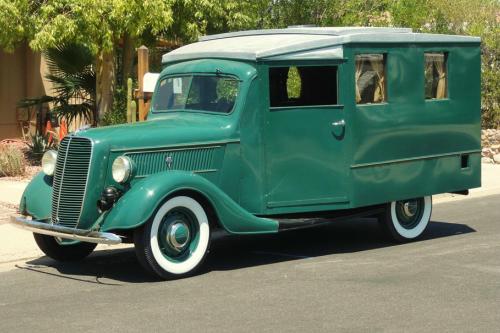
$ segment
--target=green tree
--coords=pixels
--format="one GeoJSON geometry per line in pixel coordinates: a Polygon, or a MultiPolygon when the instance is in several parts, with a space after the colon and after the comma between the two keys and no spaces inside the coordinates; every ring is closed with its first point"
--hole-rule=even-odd
{"type": "Polygon", "coordinates": [[[30,0],[0,0],[0,47],[7,51],[13,51],[18,44],[24,41],[26,37],[32,29],[32,25],[26,14],[30,12],[30,0]]]}
{"type": "Polygon", "coordinates": [[[33,13],[34,31],[30,41],[30,46],[37,51],[53,47],[68,42],[83,44],[90,48],[95,56],[96,76],[96,101],[99,117],[110,111],[113,104],[113,94],[116,80],[115,65],[115,53],[119,44],[123,42],[127,44],[123,53],[126,58],[134,47],[134,39],[140,38],[145,31],[156,34],[169,26],[172,22],[172,13],[170,9],[169,2],[160,0],[45,0],[33,13]]]}
{"type": "Polygon", "coordinates": [[[174,42],[174,44],[179,45],[196,41],[201,35],[219,33],[240,30],[253,29],[258,25],[259,17],[259,8],[265,6],[269,0],[174,0],[171,8],[175,19],[172,24],[163,32],[163,37],[174,42]]]}

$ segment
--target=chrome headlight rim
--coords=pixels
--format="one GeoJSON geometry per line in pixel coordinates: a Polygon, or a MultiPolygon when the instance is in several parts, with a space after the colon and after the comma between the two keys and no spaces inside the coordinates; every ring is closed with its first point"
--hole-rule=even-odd
{"type": "Polygon", "coordinates": [[[57,158],[57,151],[53,150],[48,150],[43,154],[41,162],[42,166],[42,171],[48,176],[53,176],[55,171],[57,158]]]}
{"type": "Polygon", "coordinates": [[[126,156],[119,156],[113,161],[112,168],[112,176],[114,180],[118,183],[126,183],[132,177],[132,173],[133,169],[132,162],[130,158],[126,156]]]}

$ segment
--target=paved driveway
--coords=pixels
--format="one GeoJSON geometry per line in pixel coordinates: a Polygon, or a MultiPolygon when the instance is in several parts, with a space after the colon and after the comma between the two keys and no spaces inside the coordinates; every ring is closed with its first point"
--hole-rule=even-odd
{"type": "Polygon", "coordinates": [[[222,332],[299,331],[304,332],[327,331],[370,332],[433,331],[467,331],[500,332],[500,195],[437,204],[426,236],[420,241],[403,245],[394,245],[384,240],[374,220],[359,220],[299,231],[293,231],[271,236],[245,237],[220,237],[214,243],[205,270],[200,275],[182,280],[166,282],[153,281],[142,273],[131,249],[107,250],[94,254],[81,264],[60,264],[46,258],[35,259],[18,264],[18,269],[0,274],[0,332],[27,331],[47,332],[60,331],[177,331],[222,332]]]}

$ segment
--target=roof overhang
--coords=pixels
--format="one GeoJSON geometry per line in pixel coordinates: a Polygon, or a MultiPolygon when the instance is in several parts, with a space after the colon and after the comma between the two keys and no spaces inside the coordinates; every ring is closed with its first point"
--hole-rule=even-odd
{"type": "Polygon", "coordinates": [[[162,62],[166,63],[205,58],[219,58],[249,61],[276,60],[292,60],[343,59],[343,45],[357,43],[479,43],[481,38],[466,36],[413,33],[408,28],[361,28],[357,27],[343,28],[338,28],[296,28],[244,31],[202,37],[199,42],[187,45],[163,55],[162,62]]]}

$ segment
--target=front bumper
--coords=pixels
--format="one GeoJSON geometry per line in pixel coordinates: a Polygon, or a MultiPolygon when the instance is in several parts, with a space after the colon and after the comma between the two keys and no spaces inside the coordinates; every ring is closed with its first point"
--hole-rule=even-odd
{"type": "Polygon", "coordinates": [[[121,238],[117,235],[112,233],[92,231],[67,227],[47,223],[29,219],[23,216],[11,216],[10,222],[18,227],[26,229],[35,233],[47,235],[67,239],[93,243],[107,244],[112,245],[121,243],[121,238]]]}

